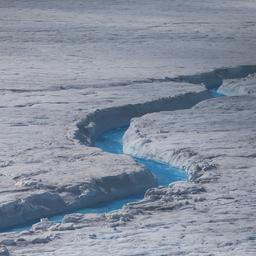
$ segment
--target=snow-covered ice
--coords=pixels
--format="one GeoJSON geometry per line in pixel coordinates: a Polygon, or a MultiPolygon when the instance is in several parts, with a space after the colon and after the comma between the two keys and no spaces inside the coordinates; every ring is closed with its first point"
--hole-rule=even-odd
{"type": "Polygon", "coordinates": [[[5,227],[48,215],[139,191],[145,191],[155,184],[155,179],[144,167],[135,163],[132,157],[109,154],[91,146],[102,132],[126,124],[135,116],[143,116],[133,121],[125,140],[126,150],[132,153],[173,163],[186,168],[192,176],[190,182],[177,184],[168,188],[155,188],[148,190],[142,202],[129,205],[119,212],[96,216],[73,215],[65,218],[71,222],[52,224],[45,220],[32,232],[0,233],[0,255],[74,255],[214,255],[255,255],[255,197],[253,191],[255,184],[255,82],[256,23],[255,19],[256,5],[255,0],[198,0],[190,1],[148,0],[86,1],[50,0],[40,1],[26,0],[12,1],[0,0],[0,226],[5,227]],[[218,90],[238,96],[208,100],[211,96],[205,87],[210,88],[221,86],[218,90]],[[139,134],[145,134],[149,139],[143,142],[139,134]],[[126,186],[117,186],[125,176],[126,186]],[[166,110],[157,114],[141,115],[166,110]],[[115,194],[116,188],[121,193],[115,194]]]}

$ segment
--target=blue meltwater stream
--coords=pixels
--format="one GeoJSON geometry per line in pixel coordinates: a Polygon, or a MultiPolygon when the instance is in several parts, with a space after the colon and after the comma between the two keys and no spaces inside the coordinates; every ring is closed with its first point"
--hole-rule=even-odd
{"type": "MultiPolygon", "coordinates": [[[[167,186],[171,183],[177,181],[183,180],[187,180],[187,175],[185,171],[176,168],[168,165],[151,160],[149,160],[133,157],[137,162],[143,164],[149,170],[154,174],[155,174],[158,179],[158,185],[163,186],[167,186]]],[[[96,141],[95,145],[105,151],[116,154],[123,154],[123,136],[128,127],[124,127],[120,128],[114,129],[105,133],[96,141]]]]}
{"type": "MultiPolygon", "coordinates": [[[[158,185],[167,186],[171,183],[176,181],[187,180],[187,173],[183,170],[178,169],[165,164],[164,164],[150,160],[134,158],[137,162],[142,164],[146,166],[151,172],[155,174],[158,179],[158,185]]],[[[117,128],[104,133],[99,137],[95,143],[95,146],[102,149],[103,151],[115,154],[123,154],[123,136],[128,127],[120,127],[122,128],[117,128]]],[[[142,199],[144,195],[142,194],[138,194],[122,199],[100,204],[94,207],[77,210],[76,212],[85,214],[88,213],[106,213],[114,210],[121,209],[124,205],[128,203],[137,201],[142,199]]],[[[60,215],[49,218],[50,220],[55,222],[59,222],[63,219],[64,215],[60,215]]]]}
{"type": "MultiPolygon", "coordinates": [[[[178,169],[169,165],[150,160],[142,159],[138,158],[134,158],[138,163],[142,164],[147,167],[147,169],[154,173],[158,180],[158,186],[167,186],[171,183],[177,181],[182,181],[187,180],[187,173],[183,170],[178,169]]],[[[123,154],[123,136],[128,127],[120,127],[104,133],[99,137],[95,143],[95,146],[100,148],[104,151],[109,152],[115,154],[123,154]]],[[[100,204],[91,208],[87,208],[78,210],[73,212],[86,214],[91,213],[105,213],[110,212],[114,210],[121,209],[124,205],[128,203],[135,202],[142,199],[144,195],[139,193],[138,195],[129,197],[122,199],[100,204]]],[[[23,226],[13,228],[7,231],[14,231],[19,232],[31,229],[31,224],[29,225],[21,225],[23,226]]],[[[48,219],[56,223],[61,222],[65,214],[54,216],[48,219]]]]}
{"type": "MultiPolygon", "coordinates": [[[[160,163],[156,161],[138,158],[133,157],[137,162],[144,165],[149,170],[157,177],[159,186],[167,186],[171,183],[178,181],[183,181],[188,179],[187,173],[183,170],[176,168],[166,164],[160,163]]],[[[104,151],[109,152],[115,154],[123,154],[123,137],[125,132],[128,128],[128,126],[111,130],[104,133],[99,137],[95,143],[95,146],[102,149],[104,151]]],[[[91,208],[80,209],[71,213],[81,213],[85,214],[94,213],[105,213],[110,212],[114,210],[121,209],[124,205],[128,203],[135,202],[142,199],[144,195],[142,193],[138,195],[129,197],[100,204],[97,205],[91,208]]],[[[26,230],[30,230],[32,225],[23,225],[7,230],[8,231],[14,231],[18,232],[26,230]]],[[[58,215],[48,218],[53,222],[57,223],[61,222],[66,213],[64,214],[58,215]]],[[[216,91],[218,90],[214,89],[210,91],[213,98],[221,97],[226,96],[216,91]]]]}

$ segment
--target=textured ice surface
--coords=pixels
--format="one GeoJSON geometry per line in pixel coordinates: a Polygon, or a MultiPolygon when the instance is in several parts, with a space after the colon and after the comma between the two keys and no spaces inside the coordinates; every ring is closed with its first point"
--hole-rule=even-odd
{"type": "MultiPolygon", "coordinates": [[[[156,176],[157,180],[157,185],[166,186],[173,182],[181,180],[186,180],[187,178],[186,172],[170,166],[165,164],[160,163],[155,161],[143,159],[135,159],[137,162],[142,164],[156,176]]],[[[118,128],[105,133],[96,140],[95,145],[96,146],[104,150],[104,151],[116,154],[123,154],[123,136],[128,127],[121,127],[123,128],[118,128]]],[[[144,194],[140,193],[126,198],[109,202],[99,204],[94,207],[90,208],[81,209],[73,212],[85,214],[96,213],[107,213],[116,210],[121,209],[124,205],[128,203],[135,202],[143,198],[144,194]]],[[[27,225],[14,228],[7,230],[20,232],[26,230],[30,230],[32,225],[27,225]]],[[[66,214],[62,214],[49,218],[49,220],[55,223],[60,223],[66,214]]]]}
{"type": "MultiPolygon", "coordinates": [[[[124,138],[124,152],[174,164],[190,171],[191,179],[195,181],[195,187],[203,186],[206,192],[202,194],[203,206],[196,204],[193,210],[198,214],[197,223],[199,233],[209,228],[210,223],[216,223],[211,228],[211,233],[216,235],[220,232],[223,239],[229,239],[228,245],[239,254],[239,250],[244,253],[243,247],[247,248],[249,253],[256,252],[255,244],[250,238],[255,225],[255,206],[256,200],[254,189],[256,182],[255,176],[256,150],[256,130],[256,101],[255,96],[224,97],[203,101],[190,110],[186,110],[149,114],[133,120],[124,138]]],[[[155,208],[163,207],[163,203],[171,199],[168,191],[158,191],[148,192],[148,198],[156,198],[155,208]]],[[[208,236],[205,240],[209,246],[214,243],[208,236]]],[[[216,236],[215,244],[222,243],[216,236]]],[[[150,205],[146,203],[140,206],[146,208],[150,205]]],[[[185,236],[189,235],[186,231],[185,236]]]]}
{"type": "MultiPolygon", "coordinates": [[[[156,183],[154,177],[146,170],[137,164],[128,156],[111,155],[103,152],[98,149],[81,145],[78,140],[74,138],[77,125],[83,117],[101,115],[97,123],[98,129],[104,129],[119,124],[122,118],[118,119],[115,114],[127,109],[122,116],[127,120],[128,114],[135,117],[140,109],[144,109],[145,113],[150,112],[151,108],[155,109],[163,106],[169,109],[183,108],[182,99],[187,101],[185,105],[190,106],[203,99],[209,97],[203,86],[172,82],[164,83],[159,90],[159,82],[148,84],[135,84],[123,87],[98,88],[94,93],[92,89],[76,90],[43,93],[33,92],[18,93],[16,98],[16,93],[8,92],[3,95],[1,103],[7,106],[2,108],[1,117],[2,121],[0,125],[2,129],[1,138],[1,159],[2,163],[0,186],[1,191],[0,198],[3,211],[1,226],[7,226],[19,224],[46,216],[77,208],[90,207],[94,204],[142,192],[156,183]],[[24,106],[23,102],[39,100],[35,104],[24,106]],[[21,101],[17,106],[17,99],[21,101]],[[24,122],[18,122],[20,118],[24,122]],[[20,210],[16,212],[15,207],[20,210]],[[96,106],[100,109],[96,111],[96,106]],[[133,186],[132,191],[129,186],[133,186]],[[122,183],[126,180],[126,184],[122,183]]],[[[89,125],[88,129],[95,129],[89,125]]]]}
{"type": "MultiPolygon", "coordinates": [[[[98,180],[111,175],[116,177],[128,172],[133,181],[138,184],[133,175],[142,171],[130,157],[114,156],[93,148],[85,147],[73,139],[77,124],[95,110],[140,103],[146,110],[147,102],[165,97],[177,97],[188,92],[203,92],[203,86],[166,82],[165,77],[184,76],[212,70],[216,68],[255,64],[256,41],[255,0],[177,1],[158,0],[126,1],[76,1],[58,0],[34,1],[30,0],[14,1],[0,0],[0,52],[1,56],[0,71],[0,205],[11,203],[9,210],[21,208],[13,202],[21,203],[30,196],[39,193],[46,199],[56,198],[59,204],[76,202],[94,178],[98,180]],[[58,191],[57,195],[47,192],[58,191]]],[[[96,222],[85,220],[73,226],[80,228],[74,230],[66,224],[44,232],[37,231],[31,234],[0,234],[1,239],[15,239],[3,242],[13,255],[84,255],[85,248],[89,255],[182,255],[210,255],[255,255],[255,235],[251,223],[254,213],[250,190],[254,186],[254,153],[248,154],[254,142],[251,129],[242,139],[223,119],[221,130],[229,130],[222,140],[225,145],[220,152],[219,146],[208,140],[206,152],[212,153],[211,145],[216,146],[216,156],[224,157],[230,150],[229,141],[238,148],[230,161],[223,160],[225,176],[216,186],[204,184],[209,191],[204,194],[194,183],[178,184],[174,188],[148,191],[148,203],[132,206],[138,209],[108,217],[96,222]],[[247,146],[240,141],[231,142],[237,138],[245,142],[250,137],[247,146]],[[108,224],[121,226],[115,229],[108,224]],[[137,216],[133,222],[131,216],[137,216]],[[243,150],[239,151],[241,142],[243,150]]],[[[251,110],[241,111],[240,100],[232,103],[237,112],[235,127],[246,126],[246,122],[252,119],[251,110]]],[[[210,136],[194,133],[193,147],[204,145],[202,140],[210,136]]],[[[218,177],[220,168],[217,172],[205,173],[204,182],[218,177]]],[[[200,117],[188,116],[188,120],[201,122],[200,117]]],[[[190,157],[190,149],[184,153],[183,159],[190,157]]],[[[179,143],[186,143],[187,138],[180,136],[179,143]]],[[[214,104],[221,109],[226,109],[225,104],[214,104]]],[[[255,104],[246,98],[246,104],[255,104]]],[[[94,130],[92,123],[87,130],[94,130]]],[[[179,115],[172,118],[177,122],[179,115]]],[[[186,129],[181,124],[180,131],[186,129]]]]}
{"type": "Polygon", "coordinates": [[[33,91],[43,91],[75,88],[83,88],[95,85],[104,87],[112,84],[153,77],[175,76],[179,74],[191,74],[224,66],[235,66],[243,64],[255,64],[254,54],[256,49],[255,40],[255,2],[250,0],[220,1],[187,1],[183,2],[163,0],[155,1],[150,0],[130,1],[108,1],[107,6],[104,0],[88,1],[79,0],[72,2],[65,0],[56,0],[34,1],[30,0],[16,1],[7,1],[1,0],[1,41],[0,45],[2,90],[33,91]]]}

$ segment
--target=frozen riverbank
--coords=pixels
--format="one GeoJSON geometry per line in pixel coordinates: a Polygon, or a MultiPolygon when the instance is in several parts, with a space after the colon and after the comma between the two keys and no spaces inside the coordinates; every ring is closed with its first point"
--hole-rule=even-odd
{"type": "MultiPolygon", "coordinates": [[[[129,156],[116,156],[105,153],[96,148],[86,147],[77,142],[93,141],[101,132],[128,122],[132,116],[139,116],[145,113],[169,109],[189,107],[204,99],[209,98],[210,94],[203,86],[183,83],[166,82],[156,94],[159,83],[131,85],[117,92],[117,87],[104,88],[98,89],[97,93],[92,93],[90,89],[81,90],[78,94],[77,89],[67,95],[65,91],[60,91],[63,104],[56,103],[58,96],[50,96],[52,92],[48,93],[28,92],[21,94],[19,108],[30,114],[29,119],[20,123],[16,121],[20,116],[20,111],[16,112],[12,104],[17,105],[17,100],[11,101],[7,92],[2,103],[9,106],[2,109],[3,117],[9,118],[13,115],[13,123],[10,123],[10,129],[3,141],[6,146],[2,160],[2,178],[0,182],[1,218],[0,227],[5,228],[36,220],[42,217],[54,215],[80,208],[90,207],[99,203],[122,198],[135,194],[143,193],[150,187],[155,186],[155,178],[143,166],[139,165],[129,156]],[[18,141],[19,150],[10,143],[10,135],[17,132],[23,140],[18,141]],[[74,116],[74,112],[81,104],[79,97],[86,105],[85,110],[81,109],[78,117],[74,116]],[[21,100],[25,102],[28,98],[39,101],[31,106],[22,106],[21,100]],[[103,107],[93,112],[88,111],[96,107],[103,107]],[[47,98],[49,101],[52,97],[52,104],[43,101],[47,98]],[[16,155],[15,161],[11,160],[11,155],[16,155]],[[53,106],[51,111],[44,106],[53,106]],[[72,123],[78,118],[77,126],[72,123]],[[36,139],[40,130],[40,139],[36,139]],[[135,92],[140,92],[135,99],[135,92]],[[81,114],[87,117],[81,119],[81,114]],[[63,108],[62,104],[69,107],[63,108]],[[56,129],[60,132],[55,133],[56,129]],[[130,187],[134,188],[131,192],[130,187]],[[115,114],[119,113],[119,117],[115,114]]],[[[3,118],[2,126],[7,125],[3,118]]]]}
{"type": "MultiPolygon", "coordinates": [[[[165,98],[149,101],[142,103],[124,106],[118,106],[95,111],[95,113],[88,113],[87,117],[77,122],[77,129],[73,129],[69,132],[68,139],[74,142],[73,138],[78,139],[87,145],[91,145],[99,135],[102,132],[106,129],[125,124],[134,116],[141,116],[144,114],[164,110],[174,110],[192,107],[196,103],[213,96],[211,95],[213,94],[206,90],[203,85],[198,85],[186,84],[182,81],[178,82],[173,82],[169,81],[162,84],[161,90],[158,90],[159,95],[168,89],[173,96],[165,98]],[[192,89],[196,92],[192,92],[184,93],[184,91],[192,89]],[[169,85],[175,85],[173,87],[169,85]]],[[[149,155],[145,154],[139,154],[137,150],[126,151],[126,138],[125,140],[125,151],[129,153],[141,156],[170,164],[174,164],[189,171],[191,179],[195,181],[200,180],[200,182],[208,181],[216,179],[216,174],[208,170],[215,170],[215,165],[206,160],[196,160],[196,155],[189,150],[181,151],[177,150],[178,156],[170,159],[169,161],[161,156],[168,155],[167,147],[164,155],[160,151],[155,155],[151,153],[149,155]],[[193,156],[191,161],[190,156],[193,156]]],[[[143,202],[127,206],[129,216],[133,216],[133,214],[130,215],[130,211],[141,209],[145,211],[157,209],[174,209],[182,207],[188,204],[188,201],[176,203],[170,206],[165,206],[162,201],[155,201],[158,197],[159,199],[167,193],[176,194],[183,190],[187,191],[181,193],[181,199],[177,199],[182,201],[187,198],[187,193],[198,194],[205,192],[205,188],[188,183],[187,185],[178,185],[174,188],[174,192],[169,192],[169,187],[165,190],[157,190],[148,191],[143,202]]],[[[105,185],[103,182],[101,187],[97,181],[94,192],[98,189],[99,193],[93,194],[91,201],[87,199],[84,199],[87,207],[89,207],[88,203],[92,202],[96,204],[101,201],[102,202],[116,199],[116,197],[111,197],[111,194],[102,194],[102,190],[100,188],[105,185]],[[99,194],[100,197],[100,201],[95,200],[99,194]]],[[[119,192],[125,188],[125,186],[121,187],[118,185],[118,189],[113,189],[121,198],[126,197],[132,194],[135,195],[139,194],[147,189],[146,187],[139,191],[134,190],[130,192],[130,186],[128,186],[126,195],[119,192]]],[[[149,85],[147,84],[140,84],[140,90],[148,89],[149,85]]],[[[130,86],[126,86],[126,93],[133,89],[134,85],[130,86]]],[[[40,216],[47,216],[52,215],[52,212],[48,213],[44,213],[40,216]]],[[[140,187],[141,178],[131,180],[138,182],[140,187]]],[[[159,84],[152,82],[150,85],[151,88],[159,84]]],[[[111,155],[106,155],[108,161],[113,158],[111,155]]],[[[105,154],[100,152],[96,154],[97,157],[105,154]]],[[[63,196],[69,196],[70,201],[70,193],[73,190],[68,190],[69,194],[63,196]]],[[[194,200],[204,201],[204,198],[198,197],[200,198],[194,200]]],[[[159,116],[166,112],[158,112],[159,116]]],[[[166,134],[162,134],[165,135],[158,138],[166,138],[166,134]]],[[[146,144],[151,142],[151,139],[148,139],[146,144]]],[[[115,186],[114,184],[107,188],[110,192],[109,188],[115,186]]],[[[83,204],[78,207],[83,209],[83,204]]],[[[92,152],[96,149],[95,148],[91,148],[92,152]]],[[[154,186],[154,182],[149,185],[154,186]]],[[[52,211],[51,206],[48,210],[52,211]]],[[[153,97],[149,94],[150,99],[153,97]]],[[[124,167],[125,172],[128,170],[124,167]]],[[[68,208],[63,209],[65,212],[68,208]]],[[[129,163],[129,167],[133,167],[129,163]]],[[[120,184],[118,180],[116,184],[120,184]]],[[[81,200],[79,196],[77,200],[81,200]]],[[[63,211],[59,207],[58,210],[63,211]]],[[[80,216],[79,219],[84,220],[80,216]]],[[[69,228],[61,227],[61,229],[69,228]]],[[[118,202],[118,207],[121,207],[118,202]]],[[[119,93],[118,96],[123,95],[119,93]]],[[[148,115],[142,117],[142,119],[147,116],[148,115]]],[[[129,137],[129,130],[127,136],[129,137]]],[[[75,145],[80,147],[77,143],[75,145]]],[[[85,147],[86,150],[90,148],[85,147]]],[[[109,179],[103,179],[107,181],[109,179]]],[[[50,227],[54,224],[50,224],[50,227]]],[[[122,159],[122,164],[124,163],[122,159]]]]}
{"type": "MultiPolygon", "coordinates": [[[[171,183],[178,181],[187,180],[187,175],[185,171],[172,167],[168,165],[153,161],[144,159],[135,159],[136,162],[144,166],[155,175],[156,181],[155,186],[167,186],[171,183]]],[[[96,207],[87,208],[74,211],[74,213],[89,214],[99,214],[108,213],[112,211],[121,209],[125,205],[129,203],[137,201],[143,199],[144,195],[143,191],[138,191],[134,190],[134,187],[129,187],[132,192],[130,196],[119,200],[114,200],[110,202],[104,202],[100,204],[94,206],[96,207]]],[[[123,154],[123,136],[128,127],[121,127],[102,134],[96,141],[94,145],[106,152],[114,154],[123,154]]],[[[17,232],[28,231],[32,229],[32,224],[9,229],[10,231],[17,232]]],[[[66,214],[54,216],[48,219],[54,223],[61,223],[64,219],[66,214]]],[[[141,178],[140,176],[139,182],[141,182],[141,178]]],[[[35,224],[36,222],[32,223],[35,224]]]]}
{"type": "MultiPolygon", "coordinates": [[[[139,158],[135,158],[135,161],[143,165],[156,176],[157,180],[157,186],[167,186],[171,183],[178,181],[187,180],[187,175],[185,171],[162,163],[150,160],[139,158]]],[[[123,128],[118,128],[105,133],[100,136],[95,143],[95,147],[96,146],[107,152],[118,154],[123,154],[123,137],[128,127],[121,127],[123,128]]]]}
{"type": "MultiPolygon", "coordinates": [[[[192,171],[195,181],[176,184],[166,188],[155,188],[148,191],[143,201],[128,205],[120,212],[99,217],[69,216],[64,223],[58,226],[51,225],[49,229],[40,229],[36,232],[18,235],[10,234],[3,236],[14,240],[17,246],[8,247],[19,255],[25,252],[29,255],[36,255],[38,250],[43,251],[43,247],[39,241],[51,241],[47,246],[47,250],[54,251],[64,243],[65,250],[75,252],[77,256],[85,248],[97,248],[95,254],[99,255],[110,245],[109,251],[122,255],[126,250],[122,241],[127,245],[132,242],[149,243],[150,249],[140,247],[136,250],[151,255],[161,255],[168,246],[168,252],[176,254],[178,245],[182,242],[182,251],[187,254],[192,252],[196,254],[200,248],[201,254],[207,254],[211,250],[213,254],[238,255],[254,255],[256,249],[254,243],[255,203],[255,194],[253,190],[255,184],[255,128],[256,115],[255,96],[246,96],[217,98],[205,101],[188,110],[169,111],[150,114],[134,119],[125,136],[125,146],[132,149],[133,153],[167,162],[173,161],[178,165],[192,171]],[[24,248],[25,243],[29,244],[30,249],[24,248]],[[16,242],[21,237],[26,241],[16,242]],[[147,143],[143,144],[144,138],[148,139],[147,143]],[[61,238],[55,237],[61,234],[61,238]]],[[[62,253],[62,249],[56,251],[62,253]]]]}
{"type": "MultiPolygon", "coordinates": [[[[104,201],[112,197],[111,190],[102,189],[108,182],[108,177],[116,177],[114,188],[118,185],[119,178],[128,173],[133,185],[138,185],[133,177],[142,172],[148,177],[147,171],[138,166],[131,157],[115,156],[95,148],[89,147],[102,132],[126,124],[130,118],[141,116],[150,112],[182,109],[184,105],[177,106],[180,99],[185,104],[188,98],[195,100],[187,108],[191,107],[199,101],[210,97],[205,88],[224,86],[237,94],[254,91],[253,84],[247,83],[242,76],[254,73],[256,45],[255,0],[208,0],[182,1],[154,0],[127,1],[79,0],[71,2],[67,0],[24,1],[0,1],[0,52],[1,56],[0,73],[0,194],[1,219],[0,224],[6,226],[14,223],[7,218],[21,224],[28,218],[40,218],[57,211],[85,206],[87,195],[93,195],[104,201]],[[226,84],[227,79],[236,80],[233,88],[226,84]],[[244,91],[240,85],[244,83],[248,85],[244,91]],[[9,216],[5,209],[11,210],[14,214],[9,216]],[[117,122],[112,115],[118,115],[117,122]]],[[[0,234],[0,240],[13,255],[83,255],[85,250],[92,255],[178,255],[182,254],[189,255],[255,255],[253,246],[254,236],[251,226],[254,217],[250,189],[254,186],[253,167],[247,168],[254,158],[254,153],[247,154],[246,145],[240,146],[231,154],[234,144],[229,147],[228,137],[235,138],[238,131],[227,125],[224,118],[221,130],[228,131],[222,148],[214,157],[224,157],[228,150],[230,166],[221,165],[195,176],[195,182],[180,183],[170,188],[148,190],[144,203],[130,205],[117,213],[90,217],[81,215],[68,216],[62,224],[52,226],[44,221],[38,225],[36,231],[19,234],[0,234]]],[[[234,100],[232,104],[237,120],[241,119],[244,124],[253,116],[252,110],[242,111],[240,96],[238,101],[234,100]]],[[[190,156],[199,161],[189,148],[178,163],[197,167],[187,160],[190,156]]],[[[191,116],[170,117],[176,123],[178,118],[198,121],[199,126],[204,121],[188,110],[191,116]]],[[[203,144],[204,137],[194,132],[193,148],[203,144]]],[[[249,151],[254,142],[253,138],[248,142],[249,151]]],[[[208,146],[219,147],[209,139],[208,146]]],[[[218,100],[216,106],[220,104],[221,112],[226,109],[218,100]]],[[[221,113],[212,111],[213,119],[221,113]]],[[[185,145],[188,138],[180,136],[185,145]]],[[[174,147],[182,148],[182,144],[177,143],[174,147]]],[[[211,156],[204,161],[211,163],[211,156]]],[[[252,131],[248,130],[246,141],[252,131]]],[[[181,124],[178,134],[184,129],[181,124]]],[[[129,191],[122,187],[124,194],[129,191]]]]}

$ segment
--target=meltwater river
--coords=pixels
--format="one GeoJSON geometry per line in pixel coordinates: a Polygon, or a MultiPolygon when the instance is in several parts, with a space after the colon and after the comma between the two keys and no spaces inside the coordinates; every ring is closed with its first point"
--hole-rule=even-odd
{"type": "MultiPolygon", "coordinates": [[[[156,161],[138,158],[133,157],[138,163],[142,164],[156,176],[158,180],[158,186],[167,186],[171,183],[178,181],[184,181],[188,179],[186,171],[174,167],[166,164],[160,163],[156,161]]],[[[123,137],[125,132],[128,128],[128,126],[124,127],[120,127],[106,132],[101,135],[96,141],[94,146],[100,148],[104,151],[109,152],[115,154],[123,154],[123,137]]],[[[81,213],[85,214],[94,213],[107,213],[116,210],[121,209],[124,205],[128,203],[135,202],[142,199],[144,195],[139,193],[138,195],[129,197],[100,204],[90,208],[81,209],[71,212],[74,213],[81,213]]],[[[15,231],[17,232],[31,229],[32,224],[28,225],[24,225],[7,230],[9,231],[15,231]]],[[[61,222],[66,213],[64,214],[58,215],[48,218],[53,222],[57,223],[61,222]]],[[[215,90],[211,90],[212,97],[221,97],[226,96],[215,90]]]]}
{"type": "MultiPolygon", "coordinates": [[[[161,163],[155,161],[137,158],[133,158],[138,162],[146,166],[148,170],[155,174],[158,180],[158,186],[167,186],[171,183],[178,181],[182,181],[187,180],[188,177],[186,171],[161,163]]],[[[115,154],[123,154],[123,136],[125,132],[128,128],[128,127],[123,127],[114,129],[104,133],[99,137],[95,143],[95,146],[100,148],[104,151],[109,152],[115,154]]],[[[90,208],[80,209],[71,213],[81,213],[85,214],[94,213],[105,213],[110,212],[114,210],[121,209],[124,205],[128,203],[135,202],[142,199],[144,195],[143,194],[139,194],[135,196],[132,196],[122,199],[104,203],[98,205],[90,208]]],[[[19,227],[15,227],[7,231],[14,231],[19,232],[31,229],[32,224],[28,225],[23,225],[19,227]]],[[[51,217],[50,216],[49,220],[57,223],[61,222],[65,214],[55,216],[51,217]]]]}
{"type": "MultiPolygon", "coordinates": [[[[150,160],[135,158],[136,161],[146,166],[148,170],[155,174],[158,180],[158,186],[167,186],[171,183],[178,181],[187,180],[188,177],[186,171],[178,169],[169,165],[150,160]]],[[[102,149],[104,151],[109,152],[115,154],[123,154],[123,136],[125,132],[128,128],[128,126],[111,130],[104,133],[99,137],[95,143],[95,146],[102,149]]],[[[139,200],[143,198],[144,194],[138,194],[138,195],[125,198],[120,200],[116,200],[109,202],[100,204],[91,208],[87,208],[78,210],[75,212],[84,213],[105,213],[122,208],[126,204],[130,202],[134,202],[139,200]]],[[[59,222],[63,219],[64,215],[58,215],[60,216],[51,217],[50,220],[55,222],[59,222]]]]}

